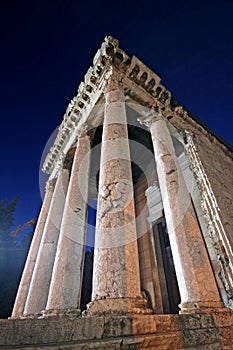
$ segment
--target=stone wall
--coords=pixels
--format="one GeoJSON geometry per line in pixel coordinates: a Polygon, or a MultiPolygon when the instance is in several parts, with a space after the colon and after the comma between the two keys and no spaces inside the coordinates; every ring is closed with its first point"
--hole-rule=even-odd
{"type": "Polygon", "coordinates": [[[233,215],[232,211],[233,197],[233,188],[232,165],[233,165],[232,158],[232,154],[229,153],[225,147],[221,146],[214,138],[208,138],[207,135],[199,133],[196,138],[195,136],[196,141],[195,142],[197,146],[198,152],[214,192],[220,211],[219,215],[221,217],[224,228],[231,243],[233,246],[233,215]]]}
{"type": "Polygon", "coordinates": [[[156,349],[160,350],[165,349],[201,349],[205,350],[222,349],[232,349],[232,343],[231,336],[233,329],[233,316],[229,313],[225,313],[214,315],[203,314],[195,315],[149,315],[129,317],[125,316],[111,317],[83,317],[71,319],[64,317],[38,319],[10,320],[0,320],[0,349],[16,349],[20,350],[25,349],[33,350],[37,349],[50,350],[55,350],[114,349],[156,349]]]}

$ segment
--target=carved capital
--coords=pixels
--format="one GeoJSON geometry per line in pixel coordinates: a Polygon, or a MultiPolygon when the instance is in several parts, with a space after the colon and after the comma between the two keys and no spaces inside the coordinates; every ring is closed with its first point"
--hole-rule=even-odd
{"type": "Polygon", "coordinates": [[[64,164],[66,156],[67,155],[63,152],[61,152],[59,158],[57,162],[58,168],[61,169],[66,168],[66,166],[64,164]]]}
{"type": "Polygon", "coordinates": [[[116,72],[112,67],[106,75],[104,90],[104,94],[114,91],[119,90],[123,92],[123,78],[119,72],[116,72]]]}
{"type": "Polygon", "coordinates": [[[49,191],[53,191],[55,186],[56,180],[55,178],[51,178],[53,179],[49,179],[46,183],[46,192],[49,191]]]}
{"type": "Polygon", "coordinates": [[[164,118],[159,110],[159,107],[158,109],[156,105],[154,108],[145,113],[140,117],[139,116],[138,120],[140,124],[144,124],[148,129],[150,129],[153,123],[159,120],[164,119],[164,118]]]}
{"type": "Polygon", "coordinates": [[[87,123],[83,123],[77,131],[78,138],[89,136],[87,135],[88,129],[88,125],[87,123]]]}
{"type": "Polygon", "coordinates": [[[194,146],[192,145],[194,145],[193,140],[192,134],[188,131],[186,130],[184,130],[183,135],[184,142],[186,146],[186,150],[189,146],[190,145],[194,146]]]}

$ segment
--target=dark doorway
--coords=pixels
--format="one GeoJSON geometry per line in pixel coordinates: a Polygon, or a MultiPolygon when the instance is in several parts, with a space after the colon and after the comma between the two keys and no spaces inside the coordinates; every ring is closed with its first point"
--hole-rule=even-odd
{"type": "Polygon", "coordinates": [[[167,228],[165,219],[161,218],[160,220],[153,225],[153,231],[155,243],[156,253],[157,258],[158,270],[160,281],[162,296],[163,307],[164,313],[168,313],[175,314],[179,312],[180,295],[176,275],[174,265],[167,228]]]}
{"type": "Polygon", "coordinates": [[[84,262],[83,272],[82,287],[80,307],[81,311],[85,310],[87,304],[91,301],[92,287],[93,266],[94,252],[95,229],[96,221],[96,209],[97,201],[93,199],[89,200],[88,209],[87,225],[86,236],[86,242],[84,262]]]}

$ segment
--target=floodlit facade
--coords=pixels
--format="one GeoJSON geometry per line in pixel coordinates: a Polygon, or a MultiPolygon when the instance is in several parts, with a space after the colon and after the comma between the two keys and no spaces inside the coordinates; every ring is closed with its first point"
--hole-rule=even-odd
{"type": "Polygon", "coordinates": [[[233,226],[232,211],[233,186],[231,173],[232,165],[232,148],[199,121],[173,98],[168,90],[162,85],[159,77],[134,56],[130,57],[119,48],[117,39],[107,37],[94,58],[93,65],[88,71],[78,89],[78,93],[69,104],[55,140],[44,162],[43,171],[49,175],[43,204],[17,295],[11,319],[3,322],[3,331],[14,332],[21,328],[21,335],[16,333],[15,348],[22,349],[24,344],[44,349],[48,346],[57,349],[64,344],[70,349],[121,349],[183,349],[191,347],[210,349],[230,349],[232,344],[233,318],[233,226]]]}

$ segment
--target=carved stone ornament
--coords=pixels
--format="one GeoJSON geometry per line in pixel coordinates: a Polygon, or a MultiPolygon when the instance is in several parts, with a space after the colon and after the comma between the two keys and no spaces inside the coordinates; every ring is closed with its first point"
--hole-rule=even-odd
{"type": "Polygon", "coordinates": [[[46,182],[46,191],[53,191],[56,183],[56,179],[54,178],[50,179],[46,182]]]}
{"type": "Polygon", "coordinates": [[[88,128],[88,127],[87,123],[82,124],[81,126],[77,131],[78,138],[84,137],[87,136],[88,128]]]}
{"type": "Polygon", "coordinates": [[[119,72],[116,72],[112,67],[106,74],[105,80],[105,84],[103,88],[104,92],[105,93],[106,93],[117,90],[123,90],[123,78],[119,72]]]}
{"type": "Polygon", "coordinates": [[[190,133],[186,131],[185,133],[186,145],[185,147],[187,155],[190,161],[191,169],[193,171],[202,199],[202,207],[208,226],[209,235],[212,241],[219,262],[220,272],[220,277],[227,293],[228,299],[228,307],[232,307],[233,303],[233,252],[219,215],[219,209],[213,190],[198,154],[197,150],[190,133]]]}
{"type": "MultiPolygon", "coordinates": [[[[78,88],[77,95],[72,98],[67,108],[62,122],[59,128],[57,137],[53,146],[45,159],[42,170],[46,173],[51,174],[53,170],[58,166],[60,153],[65,149],[68,141],[76,131],[76,127],[79,125],[82,118],[95,104],[99,100],[102,93],[106,94],[114,92],[111,97],[111,102],[116,99],[122,102],[126,91],[129,96],[139,102],[137,99],[142,92],[143,97],[140,97],[140,103],[143,106],[148,106],[148,99],[159,104],[161,109],[170,110],[171,94],[160,82],[160,77],[143,64],[136,56],[130,57],[120,49],[118,40],[108,35],[97,52],[93,60],[93,66],[89,68],[78,88]]],[[[167,115],[167,112],[162,114],[167,115]]]]}
{"type": "Polygon", "coordinates": [[[184,109],[185,108],[181,106],[177,106],[176,108],[175,106],[175,113],[184,119],[184,120],[188,118],[188,112],[184,109]]]}
{"type": "Polygon", "coordinates": [[[138,120],[140,124],[144,124],[148,129],[150,129],[152,124],[157,121],[163,119],[165,119],[164,118],[161,113],[158,106],[154,106],[153,109],[150,110],[146,113],[140,117],[139,116],[138,120]]]}

